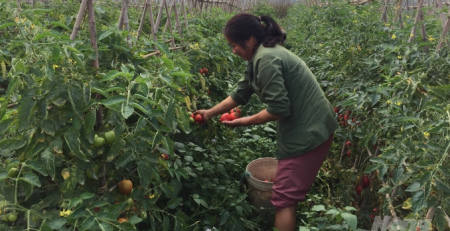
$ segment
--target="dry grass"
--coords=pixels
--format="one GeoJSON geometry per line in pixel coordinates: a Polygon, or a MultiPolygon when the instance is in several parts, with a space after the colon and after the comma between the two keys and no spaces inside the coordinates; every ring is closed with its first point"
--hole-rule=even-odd
{"type": "Polygon", "coordinates": [[[279,18],[283,18],[288,15],[287,14],[288,9],[292,6],[293,3],[292,0],[270,0],[269,3],[273,8],[275,11],[276,17],[279,18]]]}

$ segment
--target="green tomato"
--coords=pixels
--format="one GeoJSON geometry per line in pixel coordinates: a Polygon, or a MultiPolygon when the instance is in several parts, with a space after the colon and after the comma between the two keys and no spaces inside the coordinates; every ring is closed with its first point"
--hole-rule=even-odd
{"type": "Polygon", "coordinates": [[[193,118],[191,117],[189,117],[189,123],[194,123],[195,122],[193,118]]]}
{"type": "Polygon", "coordinates": [[[11,168],[8,172],[8,177],[14,178],[18,176],[19,174],[19,169],[14,167],[15,168],[11,168]]]}
{"type": "Polygon", "coordinates": [[[144,219],[148,218],[147,217],[147,213],[144,211],[140,213],[139,216],[144,219]]]}
{"type": "Polygon", "coordinates": [[[8,218],[10,222],[15,222],[17,219],[17,214],[11,213],[8,217],[8,218]]]}
{"type": "Polygon", "coordinates": [[[8,215],[3,215],[3,221],[9,221],[8,215]]]}
{"type": "Polygon", "coordinates": [[[39,221],[39,217],[34,215],[31,215],[31,220],[36,223],[39,221]]]}
{"type": "Polygon", "coordinates": [[[134,202],[132,198],[128,198],[126,202],[127,204],[131,206],[134,202]]]}
{"type": "Polygon", "coordinates": [[[110,131],[105,133],[104,136],[107,144],[111,144],[114,143],[115,139],[116,141],[116,136],[114,130],[112,130],[110,131]]]}
{"type": "Polygon", "coordinates": [[[94,139],[94,147],[98,148],[99,147],[103,146],[105,143],[105,139],[102,137],[100,137],[96,135],[94,139]]]}

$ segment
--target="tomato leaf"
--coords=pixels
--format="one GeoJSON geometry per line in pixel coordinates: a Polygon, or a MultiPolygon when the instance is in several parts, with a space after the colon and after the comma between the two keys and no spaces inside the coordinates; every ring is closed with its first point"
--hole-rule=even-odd
{"type": "Polygon", "coordinates": [[[117,140],[117,141],[113,143],[109,151],[108,152],[106,159],[107,162],[111,162],[112,161],[118,156],[120,151],[125,147],[126,143],[124,140],[117,140]]]}
{"type": "Polygon", "coordinates": [[[87,114],[85,118],[84,129],[84,136],[86,137],[90,144],[93,144],[94,140],[94,135],[95,137],[94,131],[94,127],[96,120],[96,112],[93,110],[87,114]]]}
{"type": "Polygon", "coordinates": [[[19,140],[12,138],[10,139],[6,139],[0,140],[0,148],[1,146],[0,153],[2,155],[6,155],[10,152],[14,151],[25,146],[26,142],[25,140],[19,140]]]}
{"type": "Polygon", "coordinates": [[[38,172],[42,175],[44,176],[48,176],[48,174],[45,169],[45,168],[40,162],[36,161],[28,161],[26,164],[26,166],[38,172]]]}
{"type": "Polygon", "coordinates": [[[67,223],[67,219],[63,217],[56,217],[51,220],[46,222],[45,225],[49,226],[52,230],[58,230],[64,225],[67,223]]]}
{"type": "Polygon", "coordinates": [[[0,134],[4,133],[10,126],[15,120],[15,118],[10,118],[8,119],[4,119],[4,120],[0,122],[0,134]]]}
{"type": "Polygon", "coordinates": [[[450,193],[450,187],[446,182],[439,180],[441,179],[435,178],[434,180],[436,184],[436,188],[440,191],[441,191],[445,192],[450,193]]]}
{"type": "Polygon", "coordinates": [[[55,168],[54,164],[55,160],[55,156],[51,151],[51,147],[47,147],[41,154],[41,159],[49,176],[54,180],[55,176],[55,168]]]}
{"type": "Polygon", "coordinates": [[[181,197],[175,197],[168,201],[167,203],[167,207],[171,209],[175,209],[178,205],[180,205],[183,200],[181,197]]]}
{"type": "Polygon", "coordinates": [[[90,216],[84,220],[83,223],[81,223],[80,231],[88,230],[94,225],[95,221],[95,217],[94,216],[90,216]]]}
{"type": "Polygon", "coordinates": [[[31,99],[33,98],[27,97],[28,98],[24,98],[19,107],[18,112],[18,130],[19,132],[24,130],[28,127],[29,121],[32,115],[32,113],[31,112],[35,104],[35,101],[31,99]]]}
{"type": "Polygon", "coordinates": [[[84,200],[89,199],[94,197],[95,195],[94,193],[86,192],[85,192],[81,194],[80,197],[80,198],[84,200]]]}
{"type": "Polygon", "coordinates": [[[220,225],[224,225],[228,220],[229,216],[230,218],[230,213],[228,211],[224,210],[222,210],[222,212],[220,220],[220,225]]]}
{"type": "Polygon", "coordinates": [[[61,27],[69,31],[71,31],[71,29],[65,25],[61,23],[56,21],[53,21],[49,23],[54,26],[61,27]]]}
{"type": "Polygon", "coordinates": [[[345,221],[351,228],[352,230],[356,230],[357,226],[357,217],[355,215],[348,213],[344,212],[340,214],[345,221]]]}
{"type": "Polygon", "coordinates": [[[140,161],[142,162],[139,162],[137,170],[140,177],[140,182],[142,186],[142,187],[146,188],[150,183],[154,175],[154,169],[149,163],[145,161],[140,161]]]}
{"type": "Polygon", "coordinates": [[[84,111],[83,101],[82,96],[83,98],[83,92],[81,88],[77,85],[73,85],[69,87],[69,97],[74,113],[78,116],[76,117],[81,118],[83,117],[82,114],[84,111]]]}
{"type": "Polygon", "coordinates": [[[413,194],[412,199],[411,197],[412,205],[412,211],[414,214],[416,213],[423,208],[426,207],[427,203],[425,195],[423,190],[420,190],[413,194]]]}
{"type": "Polygon", "coordinates": [[[10,26],[14,26],[16,24],[13,22],[9,22],[5,23],[1,25],[0,24],[0,29],[2,29],[10,26]]]}
{"type": "Polygon", "coordinates": [[[143,219],[136,216],[134,216],[129,219],[129,223],[132,225],[134,225],[141,222],[142,220],[143,222],[143,219]]]}
{"type": "Polygon", "coordinates": [[[24,172],[21,178],[20,176],[18,179],[26,182],[32,185],[39,187],[41,186],[41,184],[37,175],[33,173],[29,172],[24,172]]]}
{"type": "Polygon", "coordinates": [[[81,152],[80,147],[79,133],[74,128],[70,128],[66,133],[64,137],[69,147],[69,148],[74,154],[76,156],[80,159],[84,161],[88,162],[88,160],[85,155],[81,152]]]}
{"type": "Polygon", "coordinates": [[[134,110],[133,106],[129,105],[128,103],[124,102],[122,105],[122,110],[121,108],[122,116],[126,119],[132,115],[134,111],[134,110]]]}
{"type": "Polygon", "coordinates": [[[6,171],[0,171],[0,181],[2,181],[8,178],[8,172],[6,171]]]}

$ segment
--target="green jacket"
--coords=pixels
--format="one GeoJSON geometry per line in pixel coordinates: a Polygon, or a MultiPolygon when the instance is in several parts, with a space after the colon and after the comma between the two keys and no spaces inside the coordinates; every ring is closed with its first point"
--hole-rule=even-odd
{"type": "Polygon", "coordinates": [[[271,114],[285,117],[277,121],[277,141],[276,158],[281,159],[295,156],[303,154],[317,147],[328,139],[331,134],[336,130],[338,126],[334,116],[335,112],[326,97],[315,77],[304,62],[297,56],[280,45],[270,48],[261,45],[248,63],[243,79],[238,82],[237,87],[231,94],[232,99],[239,104],[244,105],[247,103],[253,93],[257,94],[262,102],[268,105],[266,110],[271,114]]]}

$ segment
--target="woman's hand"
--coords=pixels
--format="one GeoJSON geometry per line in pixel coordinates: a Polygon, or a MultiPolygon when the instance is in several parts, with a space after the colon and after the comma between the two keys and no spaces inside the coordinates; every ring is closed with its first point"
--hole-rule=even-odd
{"type": "Polygon", "coordinates": [[[230,127],[236,127],[247,126],[246,124],[248,117],[246,117],[242,118],[236,119],[232,121],[222,121],[222,124],[230,127]]]}
{"type": "Polygon", "coordinates": [[[197,110],[193,113],[195,118],[195,115],[199,114],[203,117],[203,121],[202,123],[198,123],[198,124],[203,125],[207,123],[207,119],[208,121],[211,117],[209,111],[210,110],[197,110]]]}

